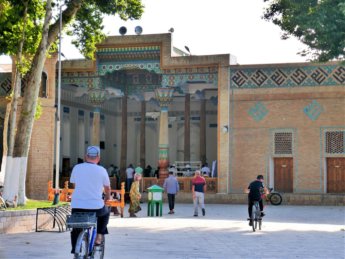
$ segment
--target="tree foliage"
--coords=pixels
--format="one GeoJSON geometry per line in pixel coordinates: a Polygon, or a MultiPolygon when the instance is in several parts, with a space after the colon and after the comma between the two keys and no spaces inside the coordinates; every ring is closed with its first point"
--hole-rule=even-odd
{"type": "Polygon", "coordinates": [[[313,59],[323,62],[330,60],[344,60],[345,54],[345,4],[344,0],[263,0],[269,4],[264,13],[264,19],[271,21],[280,27],[284,32],[281,38],[286,39],[291,35],[296,37],[302,42],[308,46],[308,49],[302,51],[298,54],[304,56],[312,54],[313,59]]]}
{"type": "Polygon", "coordinates": [[[18,194],[18,204],[25,204],[25,182],[28,156],[35,114],[39,113],[40,109],[38,98],[40,83],[45,61],[48,54],[55,51],[60,27],[60,10],[62,11],[61,16],[62,29],[66,29],[76,37],[75,44],[86,57],[93,58],[94,46],[104,38],[102,30],[102,20],[104,15],[113,15],[118,14],[123,19],[135,19],[140,18],[143,12],[143,6],[139,0],[26,0],[0,0],[0,54],[23,57],[20,62],[16,62],[18,72],[25,75],[26,86],[22,98],[20,115],[16,126],[13,155],[8,155],[8,163],[6,164],[4,197],[9,200],[14,200],[18,194]],[[25,70],[23,64],[27,64],[25,70]]]}
{"type": "Polygon", "coordinates": [[[0,54],[13,55],[17,55],[19,43],[21,40],[22,32],[24,24],[24,18],[23,18],[25,10],[24,2],[28,2],[27,22],[25,28],[25,34],[26,36],[23,48],[23,52],[27,55],[33,55],[36,51],[39,44],[42,31],[42,24],[45,12],[45,6],[42,0],[22,1],[18,0],[16,1],[0,0],[0,54]]]}
{"type": "MultiPolygon", "coordinates": [[[[105,15],[119,15],[123,20],[140,18],[143,12],[143,6],[140,0],[72,0],[64,1],[56,0],[52,1],[53,15],[51,22],[49,34],[55,34],[54,30],[58,29],[59,9],[59,4],[65,3],[63,14],[63,27],[67,28],[67,33],[74,36],[73,44],[88,58],[93,58],[93,53],[95,50],[95,45],[106,37],[102,31],[103,28],[102,21],[105,15]],[[73,10],[78,12],[72,14],[73,10]]],[[[28,3],[28,21],[26,25],[25,32],[26,37],[23,48],[23,52],[26,58],[32,59],[38,48],[42,35],[42,30],[44,21],[46,1],[38,0],[0,0],[0,54],[12,55],[16,55],[23,28],[24,1],[28,3]]],[[[56,45],[54,42],[50,42],[49,52],[53,52],[57,50],[56,45]]]]}

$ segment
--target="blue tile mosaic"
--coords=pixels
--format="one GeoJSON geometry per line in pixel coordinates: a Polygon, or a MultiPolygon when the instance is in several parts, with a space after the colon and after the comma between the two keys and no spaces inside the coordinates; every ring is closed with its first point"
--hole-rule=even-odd
{"type": "Polygon", "coordinates": [[[313,121],[315,121],[320,115],[323,111],[323,107],[315,100],[314,99],[311,103],[306,106],[305,106],[303,110],[306,115],[313,121]]]}
{"type": "Polygon", "coordinates": [[[266,107],[263,103],[259,102],[258,102],[248,110],[248,114],[256,121],[260,121],[265,118],[265,117],[268,113],[268,111],[266,107]]]}

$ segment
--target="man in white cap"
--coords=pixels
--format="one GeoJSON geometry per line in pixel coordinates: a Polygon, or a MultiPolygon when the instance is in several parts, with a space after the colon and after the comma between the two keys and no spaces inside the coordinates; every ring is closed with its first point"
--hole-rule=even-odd
{"type": "MultiPolygon", "coordinates": [[[[85,157],[85,162],[74,166],[71,176],[70,181],[74,186],[74,190],[71,201],[72,214],[79,212],[96,212],[97,220],[97,237],[95,241],[95,245],[99,245],[102,243],[104,234],[108,234],[107,225],[109,221],[109,209],[105,206],[105,202],[110,199],[111,190],[109,177],[106,169],[98,165],[100,158],[100,148],[97,146],[88,146],[85,157]],[[104,200],[103,199],[103,190],[105,195],[104,200]]],[[[73,229],[71,232],[71,239],[72,249],[71,253],[74,253],[76,242],[81,229],[73,229]]]]}

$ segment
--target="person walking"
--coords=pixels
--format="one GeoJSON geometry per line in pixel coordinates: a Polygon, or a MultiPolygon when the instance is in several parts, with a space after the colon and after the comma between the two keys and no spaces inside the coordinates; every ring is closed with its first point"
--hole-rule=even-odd
{"type": "Polygon", "coordinates": [[[164,189],[167,194],[169,205],[169,210],[170,210],[168,214],[174,214],[175,196],[178,193],[179,189],[179,184],[175,176],[174,175],[174,171],[169,171],[169,175],[168,178],[165,179],[163,186],[164,189]]]}
{"type": "Polygon", "coordinates": [[[195,175],[192,181],[192,193],[194,208],[194,216],[197,217],[198,215],[198,206],[200,206],[202,211],[202,215],[205,216],[205,210],[204,197],[206,190],[206,182],[205,178],[201,176],[201,174],[200,170],[196,170],[195,173],[195,175]]]}
{"type": "Polygon", "coordinates": [[[137,217],[136,214],[138,212],[141,210],[140,203],[141,195],[139,190],[140,180],[142,179],[142,175],[143,169],[140,167],[136,167],[138,168],[135,168],[134,180],[131,186],[130,193],[130,206],[128,212],[130,213],[130,217],[137,217]]]}
{"type": "Polygon", "coordinates": [[[134,168],[132,164],[129,164],[129,165],[126,170],[126,191],[129,192],[131,188],[131,186],[133,182],[134,168]]]}

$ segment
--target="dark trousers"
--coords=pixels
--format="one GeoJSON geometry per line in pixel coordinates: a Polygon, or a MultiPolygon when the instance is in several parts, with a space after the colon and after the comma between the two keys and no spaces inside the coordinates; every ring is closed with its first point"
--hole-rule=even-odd
{"type": "MultiPolygon", "coordinates": [[[[255,200],[248,199],[248,208],[249,218],[251,218],[253,205],[254,205],[255,200]]],[[[258,201],[259,203],[260,211],[263,211],[263,203],[262,199],[258,201]]]]}
{"type": "Polygon", "coordinates": [[[169,194],[168,192],[167,197],[168,195],[169,209],[172,210],[174,209],[175,199],[175,194],[169,194]]]}
{"type": "Polygon", "coordinates": [[[133,182],[133,178],[127,178],[126,181],[126,192],[130,192],[131,186],[133,182]]]}
{"type": "MultiPolygon", "coordinates": [[[[73,214],[79,212],[96,212],[97,220],[97,234],[108,234],[107,225],[109,221],[109,215],[110,217],[109,208],[105,206],[103,208],[99,209],[83,209],[73,208],[71,213],[73,214]]],[[[71,242],[72,248],[71,253],[75,253],[75,247],[79,234],[82,230],[83,229],[78,228],[74,228],[71,232],[71,242]]]]}

